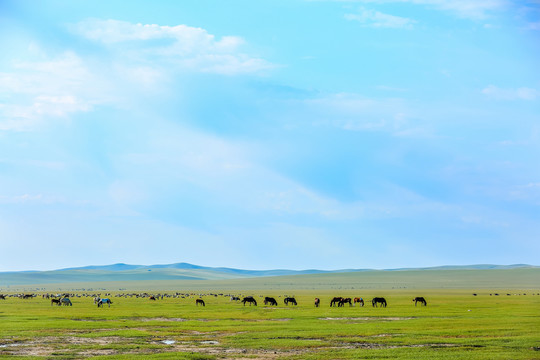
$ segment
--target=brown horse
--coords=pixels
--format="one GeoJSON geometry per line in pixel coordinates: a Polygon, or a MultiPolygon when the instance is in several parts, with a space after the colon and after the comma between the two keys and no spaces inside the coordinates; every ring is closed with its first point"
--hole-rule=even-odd
{"type": "Polygon", "coordinates": [[[62,305],[61,304],[61,301],[58,299],[51,299],[51,307],[54,303],[55,304],[58,306],[62,305]]]}
{"type": "Polygon", "coordinates": [[[319,307],[320,303],[320,299],[319,298],[315,298],[315,299],[314,303],[315,307],[319,307]]]}
{"type": "Polygon", "coordinates": [[[264,304],[266,305],[277,306],[278,304],[276,300],[274,299],[276,298],[270,297],[265,297],[264,304]]]}
{"type": "Polygon", "coordinates": [[[340,302],[338,303],[338,307],[343,307],[345,303],[348,303],[350,307],[351,305],[352,307],[352,302],[351,298],[342,298],[340,302]]]}
{"type": "Polygon", "coordinates": [[[150,300],[156,301],[156,300],[155,296],[150,296],[149,299],[150,300]]]}
{"type": "Polygon", "coordinates": [[[387,302],[386,302],[385,298],[381,297],[376,297],[372,299],[372,306],[374,307],[378,307],[378,304],[381,304],[381,307],[385,307],[387,306],[387,302]]]}
{"type": "Polygon", "coordinates": [[[205,306],[205,302],[201,299],[196,299],[196,306],[200,305],[205,306]]]}
{"type": "Polygon", "coordinates": [[[335,297],[331,300],[330,305],[330,307],[337,305],[339,306],[339,304],[342,300],[344,298],[340,297],[335,297]]]}
{"type": "Polygon", "coordinates": [[[421,304],[422,305],[427,306],[427,301],[423,298],[425,297],[415,297],[412,301],[416,302],[415,303],[415,307],[419,301],[421,304]]]}
{"type": "Polygon", "coordinates": [[[355,303],[353,304],[359,303],[359,305],[363,307],[364,306],[364,302],[363,298],[357,298],[359,297],[355,298],[354,298],[353,302],[355,303]]]}
{"type": "Polygon", "coordinates": [[[243,298],[242,302],[244,305],[244,307],[247,301],[250,305],[250,307],[253,303],[256,307],[257,305],[257,303],[255,299],[251,296],[248,296],[243,298]]]}
{"type": "Polygon", "coordinates": [[[295,298],[293,297],[286,297],[284,300],[285,305],[287,305],[288,306],[290,302],[293,305],[297,305],[297,302],[295,298]]]}

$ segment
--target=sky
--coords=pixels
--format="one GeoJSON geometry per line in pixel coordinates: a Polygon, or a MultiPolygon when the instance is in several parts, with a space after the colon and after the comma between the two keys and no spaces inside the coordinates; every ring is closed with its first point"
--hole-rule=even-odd
{"type": "Polygon", "coordinates": [[[250,269],[317,269],[430,267],[440,265],[540,263],[540,2],[500,0],[396,0],[128,1],[0,0],[0,271],[35,270],[118,263],[143,264],[189,263],[250,269]]]}

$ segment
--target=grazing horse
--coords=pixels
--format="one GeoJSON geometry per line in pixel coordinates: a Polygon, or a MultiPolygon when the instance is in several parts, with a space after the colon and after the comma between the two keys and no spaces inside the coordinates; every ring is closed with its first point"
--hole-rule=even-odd
{"type": "Polygon", "coordinates": [[[257,303],[255,299],[251,296],[246,296],[248,297],[244,297],[242,301],[242,302],[245,307],[246,302],[250,303],[250,307],[253,303],[256,307],[257,305],[257,303]]]}
{"type": "Polygon", "coordinates": [[[385,298],[381,297],[376,297],[372,299],[372,306],[374,307],[378,307],[377,303],[378,304],[381,304],[381,307],[385,307],[387,306],[387,302],[386,302],[385,298]]]}
{"type": "Polygon", "coordinates": [[[241,300],[240,297],[235,296],[231,296],[230,299],[230,301],[239,301],[241,300]]]}
{"type": "Polygon", "coordinates": [[[334,297],[331,301],[330,303],[330,307],[337,305],[339,305],[339,303],[344,299],[341,297],[334,297]]]}
{"type": "Polygon", "coordinates": [[[355,303],[353,304],[359,303],[361,307],[362,306],[363,307],[364,306],[364,302],[363,298],[357,298],[359,297],[355,298],[354,298],[353,302],[355,303]]]}
{"type": "Polygon", "coordinates": [[[319,307],[320,303],[320,299],[319,298],[315,298],[314,305],[315,307],[319,307]]]}
{"type": "Polygon", "coordinates": [[[277,306],[278,304],[276,300],[274,299],[276,298],[270,297],[265,297],[264,304],[266,305],[277,306]]]}
{"type": "Polygon", "coordinates": [[[6,300],[5,295],[1,294],[0,295],[0,299],[5,300],[6,300]]]}
{"type": "Polygon", "coordinates": [[[348,303],[351,307],[352,305],[351,298],[343,298],[339,301],[338,306],[339,307],[343,307],[345,303],[348,303]]]}
{"type": "Polygon", "coordinates": [[[285,305],[289,306],[288,305],[290,302],[293,305],[297,305],[297,302],[295,298],[293,297],[286,297],[284,300],[285,305]]]}
{"type": "Polygon", "coordinates": [[[427,301],[423,298],[425,297],[415,297],[412,301],[416,302],[415,303],[415,307],[419,301],[421,304],[422,305],[427,306],[427,301]]]}
{"type": "Polygon", "coordinates": [[[102,299],[100,299],[97,304],[98,309],[100,307],[104,307],[104,304],[108,304],[108,306],[109,308],[112,303],[112,301],[110,299],[106,298],[102,299]]]}
{"type": "Polygon", "coordinates": [[[55,298],[51,299],[51,307],[54,303],[55,304],[58,306],[62,305],[61,304],[61,301],[58,299],[53,299],[55,298]]]}
{"type": "Polygon", "coordinates": [[[63,305],[66,306],[72,306],[72,303],[68,297],[65,297],[60,300],[63,305]]]}
{"type": "Polygon", "coordinates": [[[201,299],[196,299],[196,306],[200,305],[205,306],[205,302],[201,299]]]}
{"type": "Polygon", "coordinates": [[[150,296],[149,299],[150,300],[156,301],[156,300],[155,296],[150,296]]]}

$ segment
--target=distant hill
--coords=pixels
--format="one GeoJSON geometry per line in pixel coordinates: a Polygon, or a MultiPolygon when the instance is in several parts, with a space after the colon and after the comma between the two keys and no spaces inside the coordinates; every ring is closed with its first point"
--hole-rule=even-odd
{"type": "Polygon", "coordinates": [[[426,268],[389,269],[382,270],[364,269],[320,270],[313,269],[307,270],[288,270],[284,269],[268,270],[249,270],[221,267],[208,267],[184,263],[153,265],[134,265],[120,263],[109,265],[89,266],[48,271],[34,271],[0,272],[0,289],[8,286],[32,284],[32,285],[47,284],[97,282],[162,281],[179,280],[186,281],[191,280],[196,281],[245,279],[267,277],[287,277],[301,275],[330,275],[362,273],[425,272],[435,273],[439,271],[490,270],[502,270],[536,268],[540,267],[523,264],[509,265],[488,265],[445,266],[426,268]]]}

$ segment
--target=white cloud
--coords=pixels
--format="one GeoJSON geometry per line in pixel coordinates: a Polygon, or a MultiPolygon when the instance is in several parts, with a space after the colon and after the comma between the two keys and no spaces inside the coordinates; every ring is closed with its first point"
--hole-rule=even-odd
{"type": "Polygon", "coordinates": [[[309,118],[313,120],[313,125],[331,126],[351,131],[384,131],[397,136],[424,137],[432,132],[421,127],[417,117],[406,101],[400,98],[370,98],[354,93],[337,93],[311,99],[303,100],[303,104],[307,106],[306,110],[311,114],[309,118]],[[415,118],[414,124],[409,123],[411,118],[415,118]]]}
{"type": "Polygon", "coordinates": [[[0,105],[0,130],[28,131],[32,129],[40,123],[43,118],[48,117],[65,117],[72,113],[79,112],[85,112],[91,109],[90,105],[73,96],[49,96],[41,95],[34,98],[33,104],[27,105],[0,105]]]}
{"type": "Polygon", "coordinates": [[[444,0],[411,0],[413,3],[430,5],[439,9],[452,12],[463,18],[482,19],[489,17],[489,14],[494,11],[498,11],[504,9],[508,4],[508,2],[504,0],[454,0],[450,1],[444,0]]]}
{"type": "Polygon", "coordinates": [[[493,85],[490,85],[482,90],[482,94],[486,95],[486,96],[501,100],[528,100],[530,101],[535,100],[540,97],[540,91],[532,88],[523,87],[514,89],[512,88],[500,88],[493,85]]]}
{"type": "Polygon", "coordinates": [[[110,45],[110,50],[114,51],[118,44],[124,44],[130,47],[126,51],[139,60],[150,60],[155,61],[156,56],[169,63],[176,64],[180,67],[198,71],[230,75],[245,73],[254,73],[275,67],[274,65],[263,59],[240,52],[240,48],[245,42],[243,38],[235,36],[224,36],[218,39],[204,29],[185,25],[167,26],[162,26],[155,24],[137,24],[116,20],[108,20],[90,19],[81,22],[72,27],[74,31],[88,39],[110,45]],[[170,40],[164,44],[163,40],[170,40]]]}
{"type": "Polygon", "coordinates": [[[64,203],[66,200],[60,197],[50,196],[46,196],[42,194],[30,194],[26,193],[21,195],[12,195],[10,196],[0,195],[0,204],[49,204],[64,203]]]}
{"type": "Polygon", "coordinates": [[[40,58],[35,61],[15,62],[13,71],[9,73],[0,73],[0,93],[8,92],[23,94],[36,94],[55,95],[82,89],[86,88],[86,82],[91,76],[89,71],[78,56],[72,52],[66,52],[53,59],[44,59],[40,58]]]}
{"type": "Polygon", "coordinates": [[[416,21],[411,19],[387,14],[378,11],[361,8],[358,13],[354,14],[346,14],[345,17],[348,21],[349,20],[357,21],[366,27],[381,28],[403,28],[408,29],[412,28],[416,21]]]}
{"type": "Polygon", "coordinates": [[[46,118],[55,117],[66,117],[73,113],[90,111],[95,104],[111,101],[110,93],[98,74],[93,74],[79,57],[72,52],[66,52],[53,59],[40,58],[35,61],[16,62],[11,72],[0,73],[0,94],[6,101],[0,104],[0,130],[8,130],[21,131],[32,130],[46,118]]]}
{"type": "Polygon", "coordinates": [[[505,0],[432,0],[334,0],[332,1],[345,2],[354,2],[372,4],[410,3],[417,5],[422,5],[431,7],[437,10],[449,12],[463,18],[467,18],[477,20],[488,18],[493,12],[504,10],[509,5],[509,1],[505,0]]]}
{"type": "Polygon", "coordinates": [[[253,214],[265,213],[269,216],[306,215],[329,219],[347,219],[361,217],[363,210],[359,204],[345,204],[315,192],[293,180],[260,164],[257,159],[261,152],[267,151],[254,144],[234,142],[184,127],[158,123],[150,133],[147,147],[139,148],[137,153],[128,153],[120,156],[114,160],[115,172],[120,177],[110,185],[109,193],[116,206],[129,207],[143,212],[147,203],[167,202],[171,195],[190,197],[195,193],[204,198],[211,198],[217,203],[230,208],[230,212],[238,211],[253,214]],[[191,189],[189,194],[185,194],[183,189],[191,189]],[[137,181],[145,176],[145,181],[137,181]]]}

